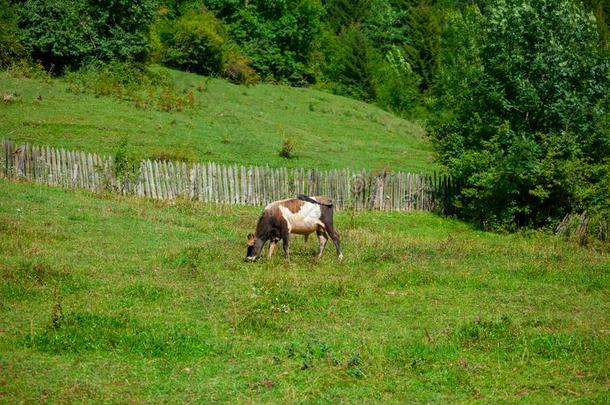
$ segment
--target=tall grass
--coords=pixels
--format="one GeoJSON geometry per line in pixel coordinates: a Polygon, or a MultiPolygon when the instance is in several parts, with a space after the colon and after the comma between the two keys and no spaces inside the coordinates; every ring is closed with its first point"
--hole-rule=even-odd
{"type": "Polygon", "coordinates": [[[165,71],[152,69],[147,66],[129,63],[112,62],[108,64],[95,64],[87,66],[78,71],[67,74],[68,90],[74,94],[91,93],[97,96],[109,96],[119,100],[129,102],[141,109],[155,108],[160,111],[170,112],[175,111],[181,111],[186,108],[193,107],[195,100],[194,92],[190,90],[180,93],[169,76],[165,71]]]}

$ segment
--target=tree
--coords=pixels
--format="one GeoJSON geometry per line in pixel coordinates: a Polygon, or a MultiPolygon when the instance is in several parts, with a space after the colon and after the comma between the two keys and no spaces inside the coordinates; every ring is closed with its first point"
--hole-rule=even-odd
{"type": "Polygon", "coordinates": [[[314,52],[315,53],[321,28],[321,20],[324,10],[318,0],[252,0],[247,2],[230,0],[211,0],[205,4],[224,21],[231,36],[250,60],[252,65],[263,78],[297,84],[305,84],[315,82],[315,73],[312,69],[314,52]]]}
{"type": "Polygon", "coordinates": [[[440,94],[438,107],[446,112],[430,124],[430,132],[440,160],[464,186],[460,198],[462,214],[490,228],[509,228],[544,225],[570,211],[585,209],[594,199],[591,192],[607,175],[607,157],[610,153],[610,139],[608,131],[602,123],[608,114],[610,63],[600,50],[594,17],[570,0],[500,0],[482,15],[474,8],[455,14],[450,22],[451,26],[444,34],[444,42],[438,89],[440,94]]]}
{"type": "Polygon", "coordinates": [[[591,10],[595,15],[600,35],[600,39],[601,45],[607,50],[605,51],[610,51],[610,1],[606,0],[585,0],[583,1],[587,8],[591,10]]]}
{"type": "Polygon", "coordinates": [[[375,76],[375,67],[380,57],[376,50],[371,46],[367,37],[359,25],[353,24],[343,29],[339,35],[330,34],[326,41],[325,54],[325,66],[324,70],[325,78],[331,82],[331,90],[338,94],[348,96],[367,101],[372,101],[376,100],[375,76]]]}
{"type": "Polygon", "coordinates": [[[373,0],[328,0],[324,2],[324,4],[327,11],[327,16],[326,21],[335,34],[340,34],[344,28],[355,25],[358,26],[363,24],[369,17],[372,11],[373,6],[383,6],[383,2],[380,4],[373,4],[373,0]]]}
{"type": "Polygon", "coordinates": [[[413,67],[414,72],[421,78],[420,87],[420,91],[424,92],[428,90],[432,87],[437,67],[437,60],[440,49],[440,28],[439,13],[438,9],[432,6],[428,0],[419,0],[418,3],[413,5],[409,10],[407,17],[407,25],[406,39],[404,47],[408,56],[408,60],[413,67]]]}
{"type": "Polygon", "coordinates": [[[17,17],[15,7],[10,4],[8,0],[0,0],[0,67],[4,67],[9,65],[13,62],[24,57],[26,53],[22,44],[20,43],[17,32],[17,17]]]}

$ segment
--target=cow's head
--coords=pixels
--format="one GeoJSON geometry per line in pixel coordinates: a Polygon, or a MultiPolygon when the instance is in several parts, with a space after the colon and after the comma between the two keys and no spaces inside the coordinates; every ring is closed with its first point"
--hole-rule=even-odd
{"type": "Polygon", "coordinates": [[[256,237],[254,234],[250,233],[247,237],[247,251],[246,260],[254,261],[257,257],[261,250],[264,243],[262,239],[256,237]]]}

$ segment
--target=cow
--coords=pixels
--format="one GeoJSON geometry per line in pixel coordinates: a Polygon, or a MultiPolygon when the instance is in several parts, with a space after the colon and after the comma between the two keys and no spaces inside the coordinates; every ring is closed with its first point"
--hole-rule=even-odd
{"type": "Polygon", "coordinates": [[[289,260],[289,234],[300,234],[306,237],[315,231],[319,240],[319,250],[317,254],[318,258],[322,256],[328,239],[332,239],[335,246],[339,260],[343,259],[339,235],[333,225],[333,203],[331,199],[319,196],[311,197],[304,195],[298,195],[297,197],[273,202],[267,205],[259,219],[254,234],[250,233],[247,238],[247,251],[246,260],[255,261],[267,240],[271,241],[267,257],[272,255],[277,243],[282,240],[285,257],[289,260]]]}

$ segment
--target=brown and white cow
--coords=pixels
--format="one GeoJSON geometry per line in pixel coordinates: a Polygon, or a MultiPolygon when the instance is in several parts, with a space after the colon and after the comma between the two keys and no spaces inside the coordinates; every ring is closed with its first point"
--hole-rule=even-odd
{"type": "Polygon", "coordinates": [[[247,260],[256,260],[267,240],[271,241],[268,256],[272,255],[278,241],[282,239],[285,258],[289,259],[289,233],[307,235],[316,231],[320,244],[317,258],[323,254],[326,243],[330,237],[334,242],[339,259],[344,258],[341,250],[339,236],[333,225],[333,203],[331,199],[324,197],[311,197],[300,195],[296,198],[276,201],[267,205],[258,221],[255,234],[248,234],[247,260]]]}

